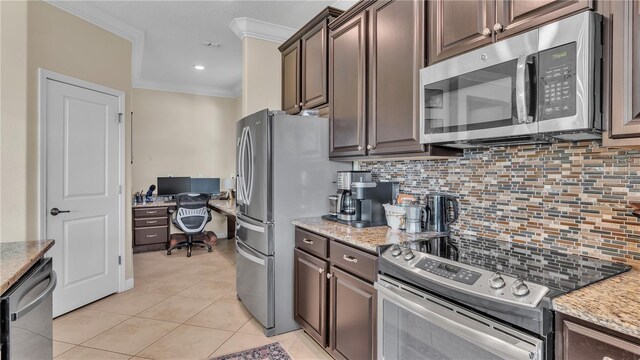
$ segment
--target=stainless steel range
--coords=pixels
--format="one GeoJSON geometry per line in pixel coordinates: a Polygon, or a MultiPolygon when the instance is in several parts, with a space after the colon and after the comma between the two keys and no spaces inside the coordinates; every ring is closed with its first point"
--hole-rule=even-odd
{"type": "Polygon", "coordinates": [[[628,270],[626,265],[534,247],[487,239],[454,240],[444,236],[402,246],[394,245],[383,251],[378,261],[380,273],[375,287],[378,291],[378,357],[386,360],[401,359],[506,359],[553,360],[553,311],[550,303],[554,297],[628,270]]]}

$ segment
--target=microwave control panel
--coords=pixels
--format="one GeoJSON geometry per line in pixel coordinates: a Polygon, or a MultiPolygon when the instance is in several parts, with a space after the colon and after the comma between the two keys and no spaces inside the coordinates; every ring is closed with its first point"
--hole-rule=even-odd
{"type": "Polygon", "coordinates": [[[539,52],[539,102],[540,106],[539,113],[539,120],[548,120],[576,115],[576,43],[574,42],[539,52]]]}

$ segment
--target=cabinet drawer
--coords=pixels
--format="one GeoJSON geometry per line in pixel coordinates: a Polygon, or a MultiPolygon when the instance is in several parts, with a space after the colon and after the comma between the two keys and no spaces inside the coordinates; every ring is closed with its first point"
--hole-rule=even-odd
{"type": "Polygon", "coordinates": [[[158,227],[138,228],[134,229],[135,235],[135,245],[143,245],[161,243],[166,243],[168,230],[167,226],[162,226],[158,227]]]}
{"type": "Polygon", "coordinates": [[[331,241],[329,251],[331,263],[341,268],[372,282],[375,282],[377,271],[377,257],[352,247],[339,243],[335,241],[331,241]]]}
{"type": "Polygon", "coordinates": [[[134,222],[134,227],[138,228],[141,227],[146,227],[155,226],[155,227],[168,224],[168,218],[166,217],[161,217],[159,218],[149,218],[135,219],[134,222]]]}
{"type": "Polygon", "coordinates": [[[323,259],[327,259],[327,247],[328,239],[316,234],[297,228],[296,227],[295,234],[295,246],[298,248],[315,255],[323,259]]]}
{"type": "Polygon", "coordinates": [[[166,216],[168,212],[166,207],[155,207],[151,208],[142,208],[134,209],[134,218],[151,217],[166,216]]]}

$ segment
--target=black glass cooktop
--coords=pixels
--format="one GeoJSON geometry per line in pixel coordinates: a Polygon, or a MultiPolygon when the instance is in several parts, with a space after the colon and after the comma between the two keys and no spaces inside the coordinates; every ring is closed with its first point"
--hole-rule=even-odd
{"type": "Polygon", "coordinates": [[[475,238],[455,239],[449,238],[447,246],[430,246],[420,250],[426,252],[490,271],[498,271],[504,274],[516,277],[520,276],[527,281],[550,287],[549,297],[554,297],[624,272],[630,269],[629,266],[619,263],[532,246],[489,239],[475,238]]]}

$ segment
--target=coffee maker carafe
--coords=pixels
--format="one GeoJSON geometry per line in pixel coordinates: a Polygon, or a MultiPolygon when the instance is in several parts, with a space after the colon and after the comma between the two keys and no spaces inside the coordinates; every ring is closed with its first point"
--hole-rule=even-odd
{"type": "Polygon", "coordinates": [[[459,213],[459,203],[455,197],[447,194],[439,193],[432,193],[427,195],[425,199],[426,203],[425,209],[426,211],[426,230],[436,232],[448,232],[450,229],[450,225],[458,219],[459,213]],[[453,211],[453,217],[451,214],[453,211]]]}

